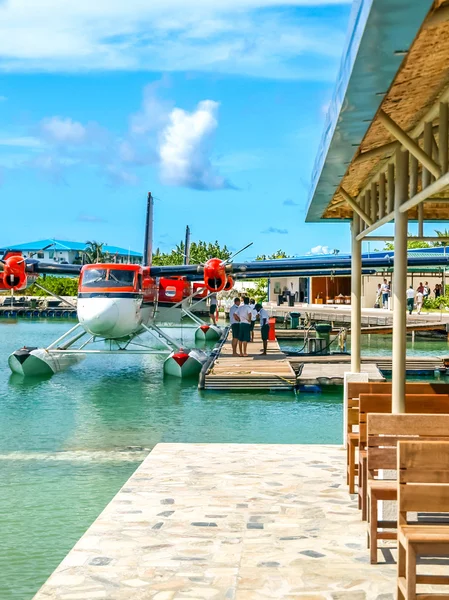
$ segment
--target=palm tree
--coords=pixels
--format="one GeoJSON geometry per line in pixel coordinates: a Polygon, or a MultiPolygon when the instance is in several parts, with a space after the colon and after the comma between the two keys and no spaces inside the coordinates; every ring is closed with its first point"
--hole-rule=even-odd
{"type": "MultiPolygon", "coordinates": [[[[449,238],[449,230],[445,229],[442,231],[435,230],[435,234],[436,233],[438,237],[447,238],[449,238]]],[[[435,241],[437,242],[433,242],[433,246],[437,246],[439,247],[444,246],[448,246],[449,242],[445,241],[440,241],[442,242],[435,241]]]]}
{"type": "Polygon", "coordinates": [[[109,258],[109,253],[102,251],[105,244],[104,242],[100,243],[93,241],[87,241],[86,246],[83,252],[84,258],[84,263],[87,264],[101,263],[108,262],[109,258]]]}

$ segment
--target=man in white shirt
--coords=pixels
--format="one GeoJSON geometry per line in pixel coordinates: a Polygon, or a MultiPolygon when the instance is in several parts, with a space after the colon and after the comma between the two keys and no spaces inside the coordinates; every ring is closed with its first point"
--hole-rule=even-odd
{"type": "Polygon", "coordinates": [[[231,307],[229,312],[231,328],[232,332],[232,346],[233,356],[237,355],[237,347],[239,339],[239,335],[240,319],[238,315],[238,311],[240,304],[240,298],[236,297],[234,300],[234,304],[231,307]]]}
{"type": "Polygon", "coordinates": [[[248,356],[247,351],[247,343],[250,342],[251,336],[251,330],[252,310],[249,304],[249,297],[244,297],[243,304],[240,305],[238,311],[238,315],[240,319],[239,332],[239,342],[240,356],[248,356]]]}
{"type": "Polygon", "coordinates": [[[262,354],[265,355],[267,354],[267,350],[269,333],[269,315],[267,311],[263,308],[261,304],[256,304],[254,309],[258,312],[260,321],[261,331],[261,336],[263,344],[263,349],[262,354]]]}
{"type": "Polygon", "coordinates": [[[412,285],[410,285],[406,292],[407,301],[407,305],[409,312],[410,316],[411,315],[414,307],[414,303],[415,293],[412,285]]]}
{"type": "Polygon", "coordinates": [[[255,304],[256,304],[254,299],[250,299],[250,307],[252,311],[252,315],[250,327],[251,335],[251,342],[254,342],[254,329],[257,316],[257,312],[255,309],[255,304]]]}

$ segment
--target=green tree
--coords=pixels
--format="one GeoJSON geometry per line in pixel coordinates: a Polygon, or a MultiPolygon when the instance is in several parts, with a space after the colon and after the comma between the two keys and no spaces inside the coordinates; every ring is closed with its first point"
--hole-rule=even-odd
{"type": "MultiPolygon", "coordinates": [[[[407,243],[407,248],[410,249],[428,248],[432,247],[432,244],[426,241],[409,239],[407,243]]],[[[384,246],[383,250],[388,251],[393,251],[394,249],[394,243],[392,242],[386,242],[384,246]]],[[[409,238],[418,237],[416,236],[410,236],[409,234],[409,238]]]]}
{"type": "Polygon", "coordinates": [[[109,253],[103,250],[105,243],[103,242],[100,243],[94,240],[92,241],[87,241],[85,249],[83,252],[84,256],[84,263],[89,264],[110,262],[111,258],[109,253]]]}
{"type": "Polygon", "coordinates": [[[277,251],[268,256],[264,254],[256,256],[256,260],[270,260],[281,259],[290,258],[292,257],[285,252],[285,251],[281,250],[277,250],[277,251]]]}
{"type": "Polygon", "coordinates": [[[37,283],[44,287],[47,290],[55,294],[62,296],[76,296],[78,292],[78,278],[51,276],[41,276],[27,288],[27,295],[36,296],[47,296],[51,295],[35,285],[37,283]]]}
{"type": "MultiPolygon", "coordinates": [[[[231,255],[231,251],[225,245],[221,247],[218,241],[212,242],[199,241],[197,242],[192,242],[190,248],[190,264],[200,264],[204,263],[211,258],[219,258],[226,261],[231,255]]],[[[153,254],[153,264],[157,266],[176,265],[183,264],[185,256],[185,245],[183,240],[168,253],[162,253],[158,247],[153,254]]]]}
{"type": "MultiPolygon", "coordinates": [[[[442,230],[444,231],[435,230],[436,235],[439,237],[449,238],[449,230],[447,229],[442,230]]],[[[434,241],[432,245],[436,247],[444,247],[449,245],[449,242],[445,241],[434,241]]]]}

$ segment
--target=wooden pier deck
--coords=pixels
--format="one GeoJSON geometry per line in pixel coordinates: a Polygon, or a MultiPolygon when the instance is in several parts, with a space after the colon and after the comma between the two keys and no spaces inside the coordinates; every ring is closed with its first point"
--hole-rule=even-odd
{"type": "Polygon", "coordinates": [[[231,336],[225,341],[218,356],[210,367],[204,378],[204,389],[209,390],[269,390],[273,389],[280,390],[293,390],[296,382],[296,376],[286,356],[280,349],[278,342],[268,341],[268,355],[261,355],[262,345],[260,330],[256,325],[254,343],[248,343],[248,357],[232,356],[231,336]]]}
{"type": "MultiPolygon", "coordinates": [[[[417,323],[411,322],[407,324],[406,329],[408,334],[421,331],[440,331],[446,333],[446,323],[442,322],[431,322],[427,321],[417,323]]],[[[280,340],[289,340],[304,339],[305,335],[308,331],[304,329],[294,329],[276,328],[276,337],[280,340]]],[[[361,327],[361,333],[365,335],[383,335],[392,334],[393,327],[392,323],[387,325],[369,325],[361,327]]],[[[334,327],[331,332],[331,336],[337,335],[341,328],[334,327]]],[[[350,327],[347,327],[348,334],[350,334],[350,327]]]]}
{"type": "MultiPolygon", "coordinates": [[[[300,385],[316,384],[320,385],[331,384],[342,384],[344,372],[348,371],[350,362],[350,355],[324,355],[322,356],[290,356],[289,360],[295,372],[300,374],[297,378],[300,385]]],[[[406,360],[406,373],[421,373],[444,369],[444,356],[408,356],[406,360]]],[[[370,381],[384,381],[382,372],[392,372],[392,356],[362,356],[362,369],[370,374],[370,381]]]]}
{"type": "MultiPolygon", "coordinates": [[[[316,361],[304,363],[297,377],[297,383],[300,385],[343,385],[345,371],[348,372],[349,366],[348,361],[344,362],[321,363],[316,361]]],[[[368,373],[368,378],[370,382],[382,382],[386,380],[376,364],[370,363],[362,363],[362,372],[368,373]]]]}

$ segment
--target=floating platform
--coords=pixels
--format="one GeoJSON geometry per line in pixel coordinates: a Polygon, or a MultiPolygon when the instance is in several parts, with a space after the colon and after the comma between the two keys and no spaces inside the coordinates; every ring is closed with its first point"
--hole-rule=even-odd
{"type": "MultiPolygon", "coordinates": [[[[144,599],[165,600],[186,598],[198,600],[254,600],[288,598],[388,599],[393,597],[397,573],[395,548],[378,550],[379,564],[374,567],[369,563],[369,551],[366,547],[366,523],[361,521],[356,500],[351,498],[345,484],[346,454],[339,446],[275,444],[158,444],[78,542],[35,596],[34,600],[129,600],[144,599]]],[[[443,575],[447,566],[429,567],[433,571],[443,575]]]]}
{"type": "MultiPolygon", "coordinates": [[[[348,361],[344,362],[321,363],[317,361],[315,356],[313,362],[303,363],[297,377],[297,382],[299,386],[308,385],[343,385],[344,375],[348,370],[349,365],[348,361]]],[[[368,374],[369,382],[384,382],[385,378],[376,364],[368,363],[362,364],[361,371],[368,374]]]]}
{"type": "MultiPolygon", "coordinates": [[[[440,331],[446,334],[446,323],[442,322],[421,322],[417,323],[407,323],[406,329],[408,334],[415,332],[426,331],[440,331]]],[[[280,340],[302,340],[310,331],[306,329],[294,329],[276,328],[276,337],[280,340]]],[[[361,334],[370,335],[383,335],[392,334],[393,327],[390,323],[389,325],[375,325],[363,326],[361,329],[361,334]]],[[[341,328],[334,328],[331,331],[331,336],[336,336],[339,332],[341,328]]],[[[350,336],[350,326],[347,330],[350,336]]]]}
{"type": "MultiPolygon", "coordinates": [[[[329,381],[335,377],[340,380],[332,383],[342,384],[344,372],[348,371],[350,365],[351,359],[350,355],[334,354],[336,355],[296,356],[290,356],[289,360],[296,373],[302,373],[298,378],[298,382],[304,385],[304,382],[300,379],[303,374],[308,376],[313,372],[317,373],[319,377],[323,377],[320,385],[324,385],[326,377],[329,381]]],[[[406,372],[409,374],[433,374],[435,371],[446,372],[445,362],[448,357],[436,356],[408,356],[406,359],[406,372]]],[[[374,372],[371,368],[375,367],[380,373],[382,379],[370,379],[370,381],[384,381],[382,373],[388,373],[392,371],[392,356],[362,356],[361,362],[363,370],[369,373],[374,372]]],[[[319,385],[320,381],[315,381],[314,384],[319,385]]]]}
{"type": "Polygon", "coordinates": [[[40,308],[35,308],[15,306],[10,306],[4,307],[0,306],[0,319],[21,318],[77,318],[77,310],[70,307],[40,308]]]}
{"type": "Polygon", "coordinates": [[[256,325],[254,338],[254,342],[248,344],[248,357],[232,356],[231,338],[229,333],[218,354],[209,366],[200,388],[207,390],[294,390],[296,382],[296,376],[286,356],[281,350],[277,341],[268,341],[268,355],[261,355],[262,345],[260,330],[256,325]]]}

